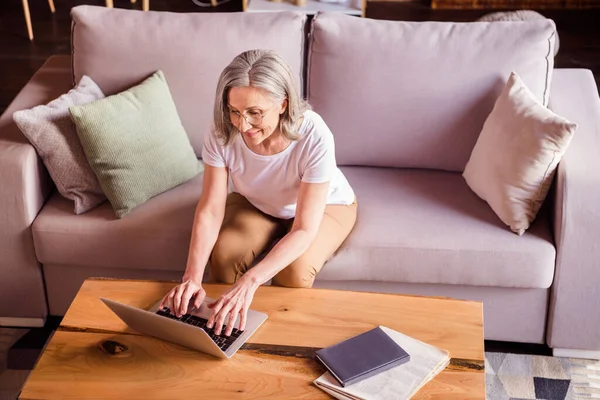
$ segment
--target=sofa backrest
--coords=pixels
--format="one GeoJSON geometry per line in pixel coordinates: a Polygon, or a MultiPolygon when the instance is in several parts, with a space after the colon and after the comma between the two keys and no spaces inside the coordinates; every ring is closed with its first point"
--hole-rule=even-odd
{"type": "Polygon", "coordinates": [[[77,6],[71,12],[73,23],[72,37],[74,82],[78,82],[84,74],[90,76],[107,95],[119,92],[139,83],[159,69],[163,70],[173,96],[179,114],[197,156],[201,155],[203,137],[212,125],[214,98],[218,77],[225,66],[237,55],[246,50],[258,48],[272,49],[280,53],[289,63],[297,78],[298,86],[302,86],[306,15],[294,12],[270,13],[188,13],[146,12],[90,6],[77,6]]]}
{"type": "Polygon", "coordinates": [[[313,20],[308,58],[307,95],[309,101],[330,127],[335,137],[337,161],[341,165],[426,168],[456,171],[464,169],[484,123],[512,70],[517,73],[540,101],[546,105],[553,66],[555,25],[550,19],[521,22],[480,22],[470,23],[378,21],[328,13],[319,15],[313,20]]]}

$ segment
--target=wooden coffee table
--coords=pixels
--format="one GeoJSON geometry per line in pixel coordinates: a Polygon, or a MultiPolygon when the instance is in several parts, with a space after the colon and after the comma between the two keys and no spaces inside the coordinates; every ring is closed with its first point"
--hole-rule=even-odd
{"type": "MultiPolygon", "coordinates": [[[[380,325],[389,327],[428,343],[451,351],[452,361],[446,369],[423,388],[415,398],[472,399],[485,399],[484,344],[481,303],[437,298],[315,289],[294,289],[274,287],[259,287],[251,308],[268,313],[268,320],[230,360],[223,360],[154,338],[141,335],[129,328],[99,300],[100,296],[143,308],[149,308],[174,286],[174,282],[91,279],[85,281],[59,327],[47,345],[20,394],[20,399],[117,399],[197,398],[216,399],[326,399],[331,398],[311,383],[325,371],[313,358],[316,349],[331,345],[380,325]],[[124,345],[111,354],[101,349],[99,344],[109,340],[124,345]]],[[[216,298],[227,289],[227,285],[205,285],[207,295],[216,298]]]]}

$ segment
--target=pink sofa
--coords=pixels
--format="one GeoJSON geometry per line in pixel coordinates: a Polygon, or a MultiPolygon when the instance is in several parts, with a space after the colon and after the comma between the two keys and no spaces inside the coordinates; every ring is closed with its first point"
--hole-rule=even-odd
{"type": "Polygon", "coordinates": [[[131,11],[81,5],[73,10],[73,56],[52,56],[27,84],[0,119],[0,325],[40,325],[48,314],[63,316],[83,279],[93,276],[179,280],[185,265],[194,209],[200,194],[202,176],[149,200],[125,218],[116,220],[108,202],[85,214],[75,216],[72,204],[57,193],[37,154],[12,121],[12,112],[48,102],[71,88],[84,75],[90,75],[108,95],[139,82],[159,68],[164,71],[183,122],[197,155],[201,154],[202,139],[211,122],[212,104],[218,73],[235,55],[248,48],[273,48],[287,58],[311,104],[335,133],[337,160],[357,193],[360,206],[358,221],[352,235],[316,278],[316,287],[443,296],[484,301],[486,339],[549,344],[557,353],[587,351],[587,355],[600,355],[600,318],[596,311],[600,304],[600,247],[596,244],[600,229],[600,186],[595,178],[600,138],[600,101],[592,74],[587,70],[553,69],[554,24],[550,21],[478,23],[402,22],[378,21],[321,13],[310,23],[301,13],[231,14],[181,14],[131,11]],[[559,170],[553,191],[532,227],[520,238],[501,223],[492,210],[469,189],[461,174],[484,122],[512,70],[556,112],[580,125],[559,170]]]}

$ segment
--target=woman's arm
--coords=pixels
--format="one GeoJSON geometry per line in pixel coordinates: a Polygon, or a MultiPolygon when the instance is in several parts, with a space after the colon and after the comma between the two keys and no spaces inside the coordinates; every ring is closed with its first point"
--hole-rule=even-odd
{"type": "Polygon", "coordinates": [[[195,213],[186,269],[182,279],[182,283],[171,290],[162,301],[160,307],[168,307],[178,316],[185,314],[190,300],[195,295],[194,305],[198,308],[206,296],[202,286],[202,277],[211,252],[216,242],[222,221],[224,216],[227,191],[228,173],[225,167],[214,167],[205,164],[202,192],[195,213]]]}
{"type": "Polygon", "coordinates": [[[211,252],[216,242],[218,235],[224,216],[227,193],[227,185],[228,173],[226,168],[219,168],[205,165],[202,193],[196,209],[192,231],[187,264],[183,279],[192,279],[201,283],[205,267],[211,252]]]}
{"type": "Polygon", "coordinates": [[[329,182],[323,183],[311,183],[301,182],[298,195],[296,215],[292,228],[265,257],[265,258],[245,274],[257,285],[263,284],[271,279],[279,272],[298,258],[307,250],[315,238],[324,214],[329,188],[329,182]]]}

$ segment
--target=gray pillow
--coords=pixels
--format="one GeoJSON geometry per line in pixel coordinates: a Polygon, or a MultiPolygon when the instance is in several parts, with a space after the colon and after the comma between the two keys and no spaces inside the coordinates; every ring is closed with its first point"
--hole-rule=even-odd
{"type": "Polygon", "coordinates": [[[163,72],[159,71],[140,84],[125,91],[95,102],[70,108],[71,117],[77,128],[77,132],[87,158],[112,206],[117,218],[121,218],[149,199],[191,179],[202,171],[202,165],[195,155],[179,117],[163,72]]]}
{"type": "Polygon", "coordinates": [[[83,76],[78,85],[67,93],[45,105],[40,105],[28,110],[17,111],[13,115],[13,119],[24,135],[34,147],[45,165],[60,194],[66,198],[74,201],[74,210],[75,214],[85,213],[106,200],[99,182],[87,161],[76,132],[76,128],[69,115],[69,107],[89,103],[105,97],[101,90],[92,79],[87,76],[83,76]]]}

